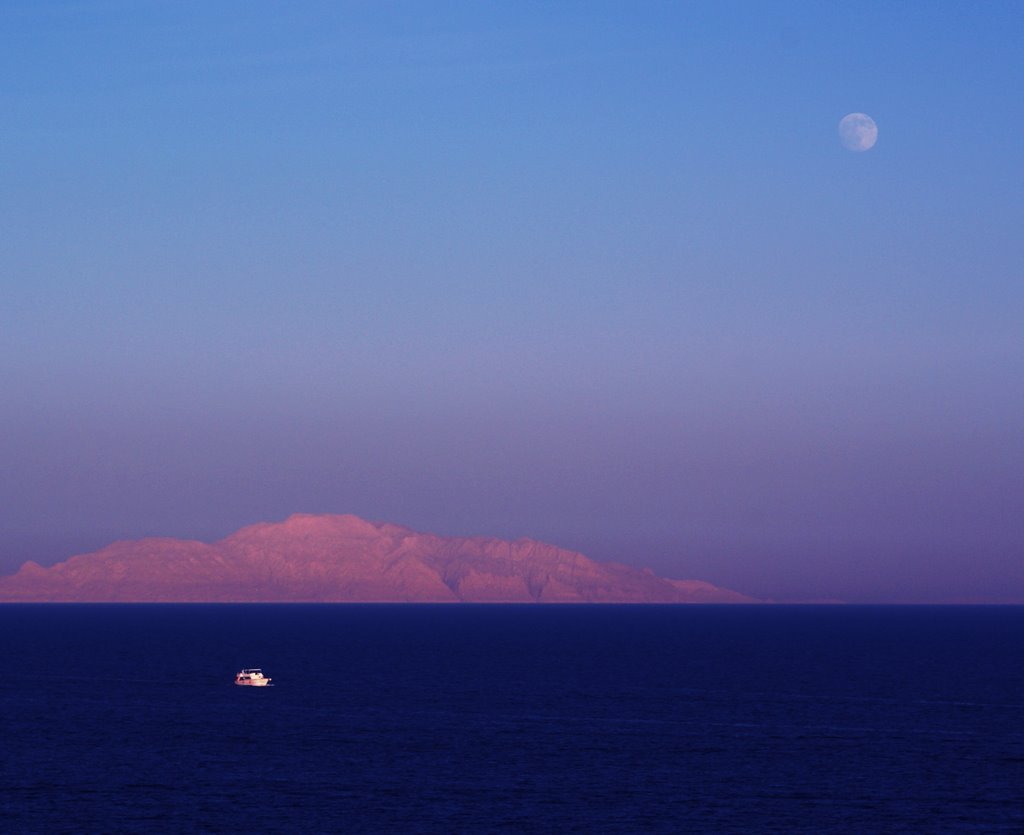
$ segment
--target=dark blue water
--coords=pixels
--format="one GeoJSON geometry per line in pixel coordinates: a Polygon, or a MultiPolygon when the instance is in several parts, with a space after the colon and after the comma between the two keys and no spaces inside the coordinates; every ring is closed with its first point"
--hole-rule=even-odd
{"type": "Polygon", "coordinates": [[[0,827],[4,832],[103,831],[578,831],[875,832],[1024,831],[1024,608],[288,606],[51,606],[0,606],[0,827]],[[269,689],[235,687],[232,675],[243,666],[262,666],[275,682],[269,689]]]}

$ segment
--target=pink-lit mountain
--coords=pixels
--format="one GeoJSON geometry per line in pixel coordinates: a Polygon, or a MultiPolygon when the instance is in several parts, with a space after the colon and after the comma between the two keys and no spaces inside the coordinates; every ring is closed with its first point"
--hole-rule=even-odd
{"type": "Polygon", "coordinates": [[[394,524],[369,522],[350,515],[294,515],[284,522],[253,524],[214,544],[167,538],[117,542],[96,552],[73,557],[48,569],[27,561],[15,575],[0,578],[0,602],[378,602],[729,603],[755,602],[750,597],[700,581],[663,579],[650,572],[612,563],[597,563],[580,554],[528,539],[456,538],[420,533],[394,524]]]}

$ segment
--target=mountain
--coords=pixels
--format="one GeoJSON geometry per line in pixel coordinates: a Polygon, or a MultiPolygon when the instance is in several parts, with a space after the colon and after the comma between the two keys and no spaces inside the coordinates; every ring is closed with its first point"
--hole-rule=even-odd
{"type": "Polygon", "coordinates": [[[27,561],[16,574],[0,578],[0,602],[379,602],[726,603],[755,602],[752,598],[699,581],[662,579],[651,572],[613,563],[597,563],[578,553],[528,539],[459,538],[420,533],[394,524],[369,522],[354,516],[295,514],[283,522],[254,524],[214,544],[166,538],[116,542],[94,553],[75,556],[48,569],[27,561]]]}

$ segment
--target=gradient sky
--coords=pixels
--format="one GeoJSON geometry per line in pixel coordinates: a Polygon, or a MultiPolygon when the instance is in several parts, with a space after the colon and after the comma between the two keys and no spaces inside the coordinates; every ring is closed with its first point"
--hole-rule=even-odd
{"type": "Polygon", "coordinates": [[[115,540],[154,534],[214,540],[245,524],[305,512],[347,512],[443,534],[535,537],[586,553],[779,599],[841,598],[853,601],[1024,600],[1024,6],[1009,3],[339,2],[5,1],[0,22],[0,573],[31,557],[46,565],[115,540]],[[853,154],[837,138],[838,119],[861,110],[880,126],[876,148],[853,154]]]}

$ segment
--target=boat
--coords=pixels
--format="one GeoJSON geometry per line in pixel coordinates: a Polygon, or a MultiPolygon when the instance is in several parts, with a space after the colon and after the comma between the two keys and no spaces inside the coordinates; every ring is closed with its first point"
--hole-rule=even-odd
{"type": "Polygon", "coordinates": [[[234,682],[237,685],[254,686],[266,686],[271,682],[271,678],[265,676],[260,668],[246,668],[237,673],[234,682]]]}

